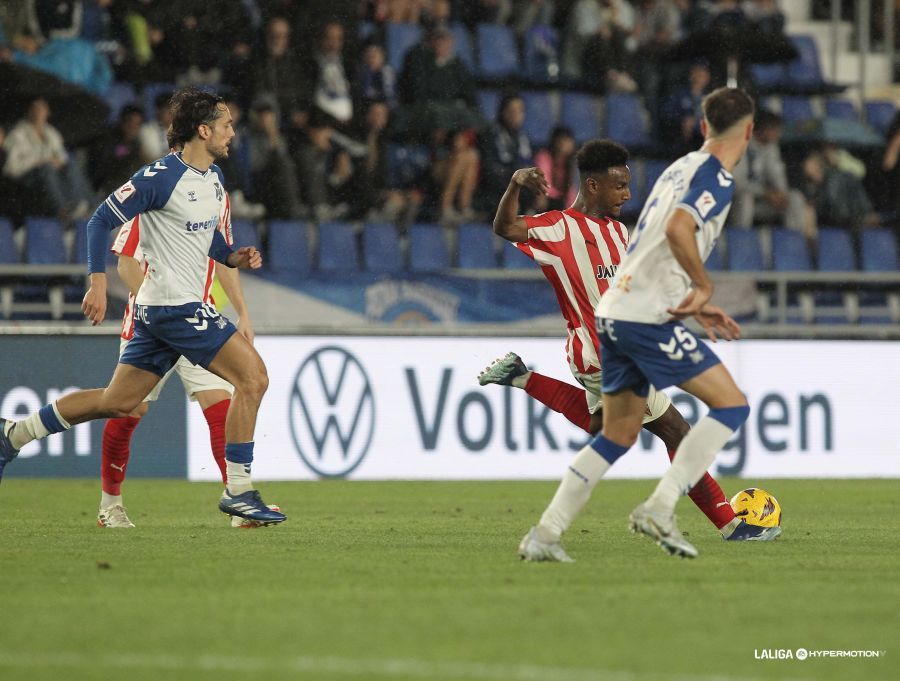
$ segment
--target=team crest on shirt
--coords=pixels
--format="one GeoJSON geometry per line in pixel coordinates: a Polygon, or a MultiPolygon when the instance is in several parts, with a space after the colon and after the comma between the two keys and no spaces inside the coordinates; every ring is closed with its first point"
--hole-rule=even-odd
{"type": "Polygon", "coordinates": [[[705,190],[698,198],[694,205],[701,217],[705,219],[716,204],[716,201],[711,192],[705,190]]]}
{"type": "Polygon", "coordinates": [[[196,192],[192,190],[191,190],[187,192],[188,200],[190,202],[196,202],[197,200],[196,192]]]}
{"type": "Polygon", "coordinates": [[[121,203],[123,203],[134,195],[137,190],[131,181],[128,181],[116,190],[114,193],[115,198],[121,203]]]}
{"type": "Polygon", "coordinates": [[[224,196],[224,191],[222,187],[218,182],[214,182],[214,188],[216,193],[216,197],[218,201],[222,201],[224,196]]]}

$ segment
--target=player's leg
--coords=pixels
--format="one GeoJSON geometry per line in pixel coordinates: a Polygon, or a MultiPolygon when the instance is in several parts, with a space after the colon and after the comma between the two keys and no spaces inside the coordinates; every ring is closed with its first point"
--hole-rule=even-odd
{"type": "Polygon", "coordinates": [[[108,528],[130,528],[135,526],[128,517],[124,505],[121,488],[125,478],[129,459],[131,438],[141,419],[149,410],[149,403],[144,401],[128,415],[124,417],[109,419],[105,422],[102,440],[101,469],[101,496],[97,519],[98,526],[108,528]]]}

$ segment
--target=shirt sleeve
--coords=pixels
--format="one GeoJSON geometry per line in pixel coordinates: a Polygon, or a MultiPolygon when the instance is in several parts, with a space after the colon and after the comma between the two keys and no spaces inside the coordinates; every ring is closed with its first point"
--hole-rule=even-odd
{"type": "Polygon", "coordinates": [[[551,211],[534,216],[524,216],[528,232],[528,240],[524,242],[516,242],[516,247],[530,257],[534,258],[533,249],[551,253],[556,252],[559,244],[567,239],[567,229],[560,211],[551,211]]]}
{"type": "Polygon", "coordinates": [[[213,234],[213,239],[208,252],[209,257],[229,267],[233,267],[227,263],[227,257],[233,253],[233,249],[227,244],[221,231],[217,230],[213,234]]]}
{"type": "Polygon", "coordinates": [[[733,176],[717,164],[707,163],[700,167],[694,175],[688,188],[680,203],[676,207],[684,210],[692,216],[699,227],[723,212],[730,205],[734,191],[734,181],[733,176]]]}

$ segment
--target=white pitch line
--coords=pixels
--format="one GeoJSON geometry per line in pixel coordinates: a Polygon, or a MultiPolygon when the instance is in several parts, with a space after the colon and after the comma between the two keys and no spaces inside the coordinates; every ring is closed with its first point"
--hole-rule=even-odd
{"type": "MultiPolygon", "coordinates": [[[[414,659],[364,659],[304,656],[279,658],[220,656],[216,655],[184,656],[164,654],[90,654],[57,652],[22,654],[0,651],[0,667],[45,667],[87,668],[96,672],[104,668],[121,669],[147,669],[187,671],[256,672],[311,672],[366,677],[375,676],[409,679],[449,678],[470,681],[612,681],[764,681],[760,678],[746,676],[647,673],[566,667],[554,667],[535,665],[508,665],[493,663],[418,660],[414,659]]],[[[792,678],[781,681],[812,681],[808,679],[792,678]]]]}

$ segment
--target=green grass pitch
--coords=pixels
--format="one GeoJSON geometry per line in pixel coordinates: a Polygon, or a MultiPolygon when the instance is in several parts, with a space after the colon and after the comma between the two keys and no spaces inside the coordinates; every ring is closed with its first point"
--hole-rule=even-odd
{"type": "MultiPolygon", "coordinates": [[[[0,486],[0,680],[216,681],[227,678],[343,680],[552,681],[748,681],[754,679],[861,680],[900,679],[900,512],[899,481],[755,481],[782,501],[785,534],[773,544],[726,544],[686,498],[679,505],[680,525],[702,553],[694,562],[670,558],[645,538],[634,537],[625,530],[628,511],[652,489],[653,481],[605,481],[564,541],[576,564],[525,564],[516,559],[516,543],[541,512],[556,486],[552,482],[390,483],[337,482],[261,484],[265,499],[280,503],[290,519],[282,527],[233,531],[216,509],[218,486],[183,482],[135,480],[127,483],[126,500],[136,530],[104,530],[93,526],[99,492],[97,482],[11,479],[0,486]],[[873,659],[756,660],[757,651],[802,648],[813,650],[886,650],[886,656],[873,659]]],[[[724,480],[726,493],[735,493],[746,481],[724,480]]]]}

